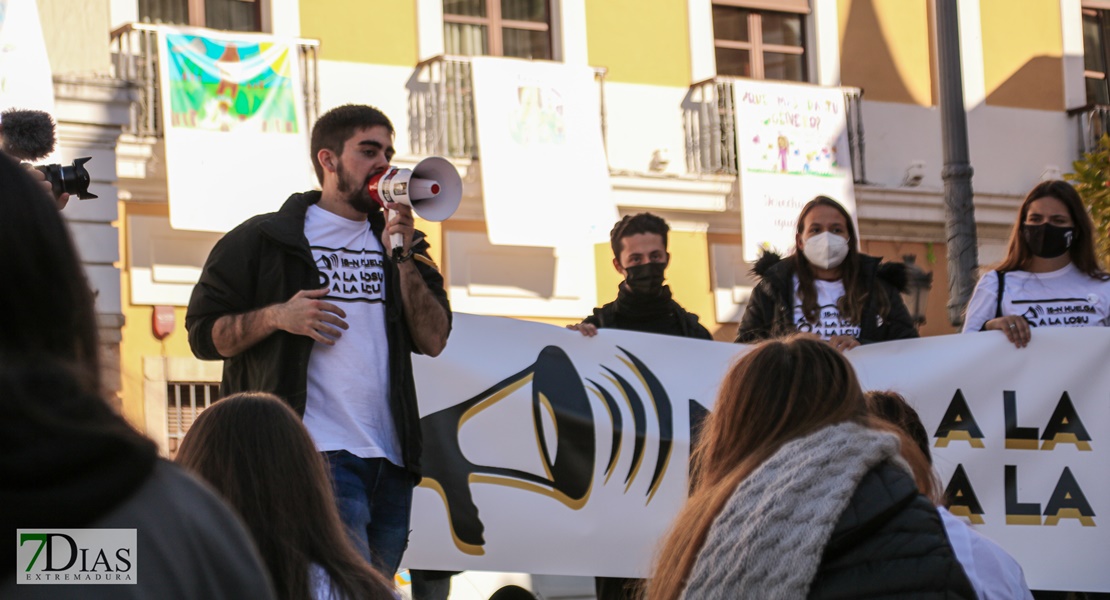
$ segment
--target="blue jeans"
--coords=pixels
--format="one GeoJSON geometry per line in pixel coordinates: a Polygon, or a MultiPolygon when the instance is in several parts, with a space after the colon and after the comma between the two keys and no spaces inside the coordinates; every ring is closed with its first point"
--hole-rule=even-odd
{"type": "Polygon", "coordinates": [[[414,479],[406,469],[396,466],[384,458],[361,458],[342,450],[323,452],[330,468],[339,515],[352,541],[358,550],[374,568],[391,580],[399,566],[408,541],[414,479]]]}

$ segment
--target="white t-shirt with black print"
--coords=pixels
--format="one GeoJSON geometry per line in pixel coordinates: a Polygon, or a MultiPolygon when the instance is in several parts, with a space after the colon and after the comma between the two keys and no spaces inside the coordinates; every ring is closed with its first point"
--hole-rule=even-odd
{"type": "MultiPolygon", "coordinates": [[[[1006,272],[1001,308],[1003,316],[1022,315],[1032,327],[1085,327],[1110,325],[1110,282],[1092,278],[1081,272],[1072,263],[1056,271],[1044,273],[1032,273],[1024,271],[1006,272]]],[[[992,270],[981,277],[969,303],[963,332],[979,332],[986,322],[996,317],[998,282],[997,272],[992,270]]]]}
{"type": "Polygon", "coordinates": [[[385,286],[383,264],[385,258],[382,246],[366,220],[352,221],[312,204],[306,212],[305,234],[318,269],[329,279],[331,288],[324,300],[337,305],[347,314],[344,320],[349,326],[333,346],[315,342],[309,359],[307,393],[304,423],[320,451],[344,450],[363,458],[383,457],[403,468],[400,444],[390,409],[389,353],[385,324],[385,286]]]}
{"type": "Polygon", "coordinates": [[[845,288],[841,280],[830,281],[820,280],[813,280],[816,291],[818,308],[815,322],[808,321],[803,312],[798,280],[795,276],[794,283],[795,297],[794,318],[796,329],[800,332],[817,334],[824,340],[828,340],[835,336],[847,336],[858,338],[860,334],[860,326],[841,317],[837,303],[845,293],[845,288]]]}

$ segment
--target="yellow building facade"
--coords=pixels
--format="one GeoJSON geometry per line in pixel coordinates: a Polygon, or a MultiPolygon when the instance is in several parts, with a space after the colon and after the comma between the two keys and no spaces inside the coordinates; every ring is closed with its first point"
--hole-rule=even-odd
{"type": "MultiPolygon", "coordinates": [[[[909,254],[934,277],[921,331],[928,336],[955,332],[946,319],[947,280],[936,38],[932,3],[922,0],[549,0],[506,2],[433,0],[261,0],[256,14],[257,31],[319,42],[313,54],[316,114],[349,101],[379,106],[395,122],[398,166],[411,166],[432,153],[420,140],[428,118],[414,99],[415,82],[434,81],[443,65],[466,64],[473,55],[496,54],[588,66],[597,72],[611,197],[619,215],[653,211],[671,222],[669,283],[679,303],[696,314],[718,340],[731,341],[754,281],[741,257],[743,210],[735,160],[711,163],[703,154],[705,129],[691,126],[699,95],[708,87],[755,75],[844,91],[860,114],[852,135],[860,150],[854,186],[863,251],[897,261],[909,254]]],[[[1086,113],[1067,111],[1087,103],[1082,30],[1086,21],[1103,13],[1077,0],[981,0],[959,3],[963,78],[982,265],[999,260],[1020,198],[1037,180],[1067,172],[1082,147],[1086,113]]],[[[175,230],[168,223],[162,144],[157,133],[131,130],[122,137],[117,151],[120,302],[120,395],[125,415],[170,451],[196,411],[212,400],[220,365],[193,360],[183,325],[190,283],[218,234],[175,230]],[[154,329],[155,309],[174,323],[160,340],[154,329]],[[176,266],[175,278],[159,281],[159,268],[176,266]]],[[[618,281],[608,243],[598,243],[571,276],[551,266],[563,258],[556,253],[491,244],[481,184],[481,149],[470,145],[449,155],[464,178],[464,199],[457,215],[444,223],[422,223],[457,310],[534,320],[559,325],[576,322],[615,296],[618,281]]],[[[112,8],[113,29],[150,18],[135,7],[127,12],[112,8]]]]}

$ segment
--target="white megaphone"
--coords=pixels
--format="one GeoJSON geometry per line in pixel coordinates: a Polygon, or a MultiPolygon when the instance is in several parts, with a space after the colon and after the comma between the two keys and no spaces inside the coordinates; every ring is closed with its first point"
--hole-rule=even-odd
{"type": "MultiPolygon", "coordinates": [[[[412,169],[392,167],[371,179],[368,185],[370,197],[385,209],[386,201],[409,205],[416,215],[428,221],[444,221],[454,214],[461,201],[462,189],[461,177],[449,161],[440,157],[430,157],[421,161],[412,169]]],[[[392,234],[391,241],[394,257],[400,256],[403,251],[402,234],[392,234]]],[[[389,211],[387,222],[393,219],[393,211],[389,211]]]]}

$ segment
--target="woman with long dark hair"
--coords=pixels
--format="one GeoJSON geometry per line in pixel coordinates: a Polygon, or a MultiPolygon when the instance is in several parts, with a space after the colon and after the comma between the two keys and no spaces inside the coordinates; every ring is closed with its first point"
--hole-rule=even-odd
{"type": "Polygon", "coordinates": [[[113,552],[109,563],[91,565],[99,577],[109,576],[126,585],[66,584],[64,593],[81,598],[165,598],[200,599],[273,598],[268,578],[240,522],[210,491],[169,462],[158,458],[156,444],[138,433],[108,404],[101,376],[98,335],[93,296],[70,235],[54,201],[24,169],[0,153],[0,344],[0,536],[10,542],[0,545],[0,564],[8,565],[0,576],[0,598],[56,598],[60,588],[50,585],[20,585],[15,577],[30,577],[34,559],[23,554],[34,545],[12,546],[17,530],[128,529],[135,533],[135,547],[113,552]],[[20,569],[10,569],[17,558],[21,560],[20,569]]]}
{"type": "Polygon", "coordinates": [[[1094,248],[1094,226],[1077,191],[1066,181],[1052,180],[1039,183],[1027,195],[1022,204],[1011,232],[1006,258],[994,269],[982,275],[968,305],[963,332],[1001,330],[1017,348],[1025,347],[1030,341],[1032,328],[1110,326],[1110,276],[1098,262],[1094,248]]]}
{"type": "Polygon", "coordinates": [[[975,594],[954,555],[932,502],[918,491],[913,472],[929,472],[925,458],[913,447],[901,457],[900,445],[913,445],[898,430],[870,415],[854,371],[843,355],[812,336],[766,341],[739,359],[726,375],[693,455],[693,491],[671,528],[660,551],[648,589],[648,600],[751,598],[859,598],[864,597],[975,598],[975,594]]]}
{"type": "Polygon", "coordinates": [[[297,414],[279,398],[269,393],[239,393],[220,400],[200,414],[183,441],[176,458],[177,462],[212,485],[243,518],[270,572],[279,600],[351,600],[395,598],[392,586],[361,557],[342,528],[325,462],[297,414]]]}
{"type": "Polygon", "coordinates": [[[816,334],[838,350],[844,351],[868,343],[917,337],[918,333],[900,295],[906,284],[905,266],[897,262],[880,264],[880,259],[860,253],[858,237],[849,213],[837,202],[825,196],[818,196],[804,206],[796,222],[796,252],[784,259],[773,253],[765,252],[753,270],[762,280],[752,293],[740,325],[736,342],[749,343],[799,332],[816,334]]]}

